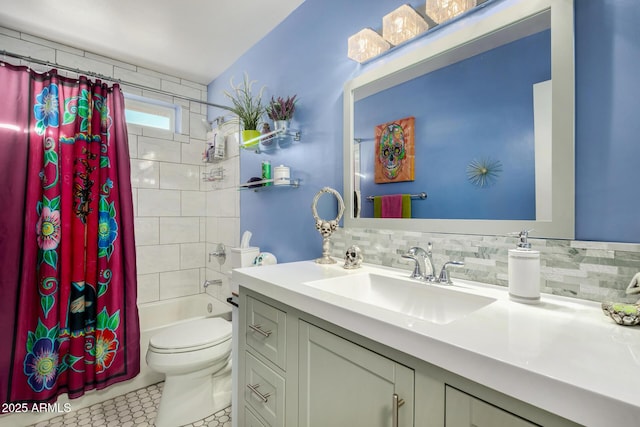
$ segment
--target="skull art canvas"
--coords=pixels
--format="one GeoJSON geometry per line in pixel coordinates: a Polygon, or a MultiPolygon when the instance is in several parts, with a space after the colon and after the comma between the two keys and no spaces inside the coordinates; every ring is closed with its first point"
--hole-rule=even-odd
{"type": "Polygon", "coordinates": [[[375,127],[375,172],[374,177],[375,183],[386,183],[408,181],[414,181],[414,160],[415,156],[414,149],[415,117],[408,117],[399,120],[379,125],[375,127]]]}

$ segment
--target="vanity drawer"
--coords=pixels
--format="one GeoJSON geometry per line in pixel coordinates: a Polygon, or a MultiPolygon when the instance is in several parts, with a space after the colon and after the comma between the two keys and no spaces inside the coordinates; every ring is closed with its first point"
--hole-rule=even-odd
{"type": "Polygon", "coordinates": [[[247,408],[245,408],[245,427],[267,427],[247,408]]]}
{"type": "Polygon", "coordinates": [[[286,369],[286,313],[260,301],[248,296],[247,300],[246,339],[246,343],[258,353],[282,369],[286,369]]]}
{"type": "Polygon", "coordinates": [[[263,418],[270,427],[284,426],[285,392],[285,382],[283,378],[265,365],[248,352],[245,352],[245,383],[243,387],[244,399],[248,406],[263,418]]]}

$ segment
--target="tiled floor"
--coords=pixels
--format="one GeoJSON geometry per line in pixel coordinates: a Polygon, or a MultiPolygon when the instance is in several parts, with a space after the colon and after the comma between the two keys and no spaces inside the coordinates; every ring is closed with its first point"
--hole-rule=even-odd
{"type": "MultiPolygon", "coordinates": [[[[81,426],[94,427],[149,427],[154,426],[157,408],[161,395],[163,383],[159,383],[91,406],[36,424],[30,427],[60,427],[64,426],[77,427],[81,426]]],[[[229,407],[203,419],[185,427],[231,427],[231,408],[229,407]]]]}

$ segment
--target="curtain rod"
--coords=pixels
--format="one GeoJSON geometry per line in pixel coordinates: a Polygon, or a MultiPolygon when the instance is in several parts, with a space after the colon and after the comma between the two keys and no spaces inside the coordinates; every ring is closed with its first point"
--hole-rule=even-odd
{"type": "Polygon", "coordinates": [[[90,76],[104,80],[153,92],[164,95],[170,96],[191,102],[202,104],[213,107],[229,110],[229,107],[177,94],[132,82],[129,82],[93,72],[65,66],[59,64],[14,53],[4,50],[0,50],[0,55],[7,57],[11,57],[29,62],[54,68],[73,72],[77,74],[90,76]]]}

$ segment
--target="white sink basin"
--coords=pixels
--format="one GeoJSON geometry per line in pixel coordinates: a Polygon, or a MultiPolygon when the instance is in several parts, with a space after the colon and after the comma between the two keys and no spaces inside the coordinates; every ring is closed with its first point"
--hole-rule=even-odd
{"type": "Polygon", "coordinates": [[[441,286],[428,283],[423,283],[408,279],[403,279],[371,273],[363,273],[313,281],[304,283],[305,285],[363,303],[419,319],[439,324],[446,324],[465,316],[496,301],[494,298],[470,294],[441,286]]]}

